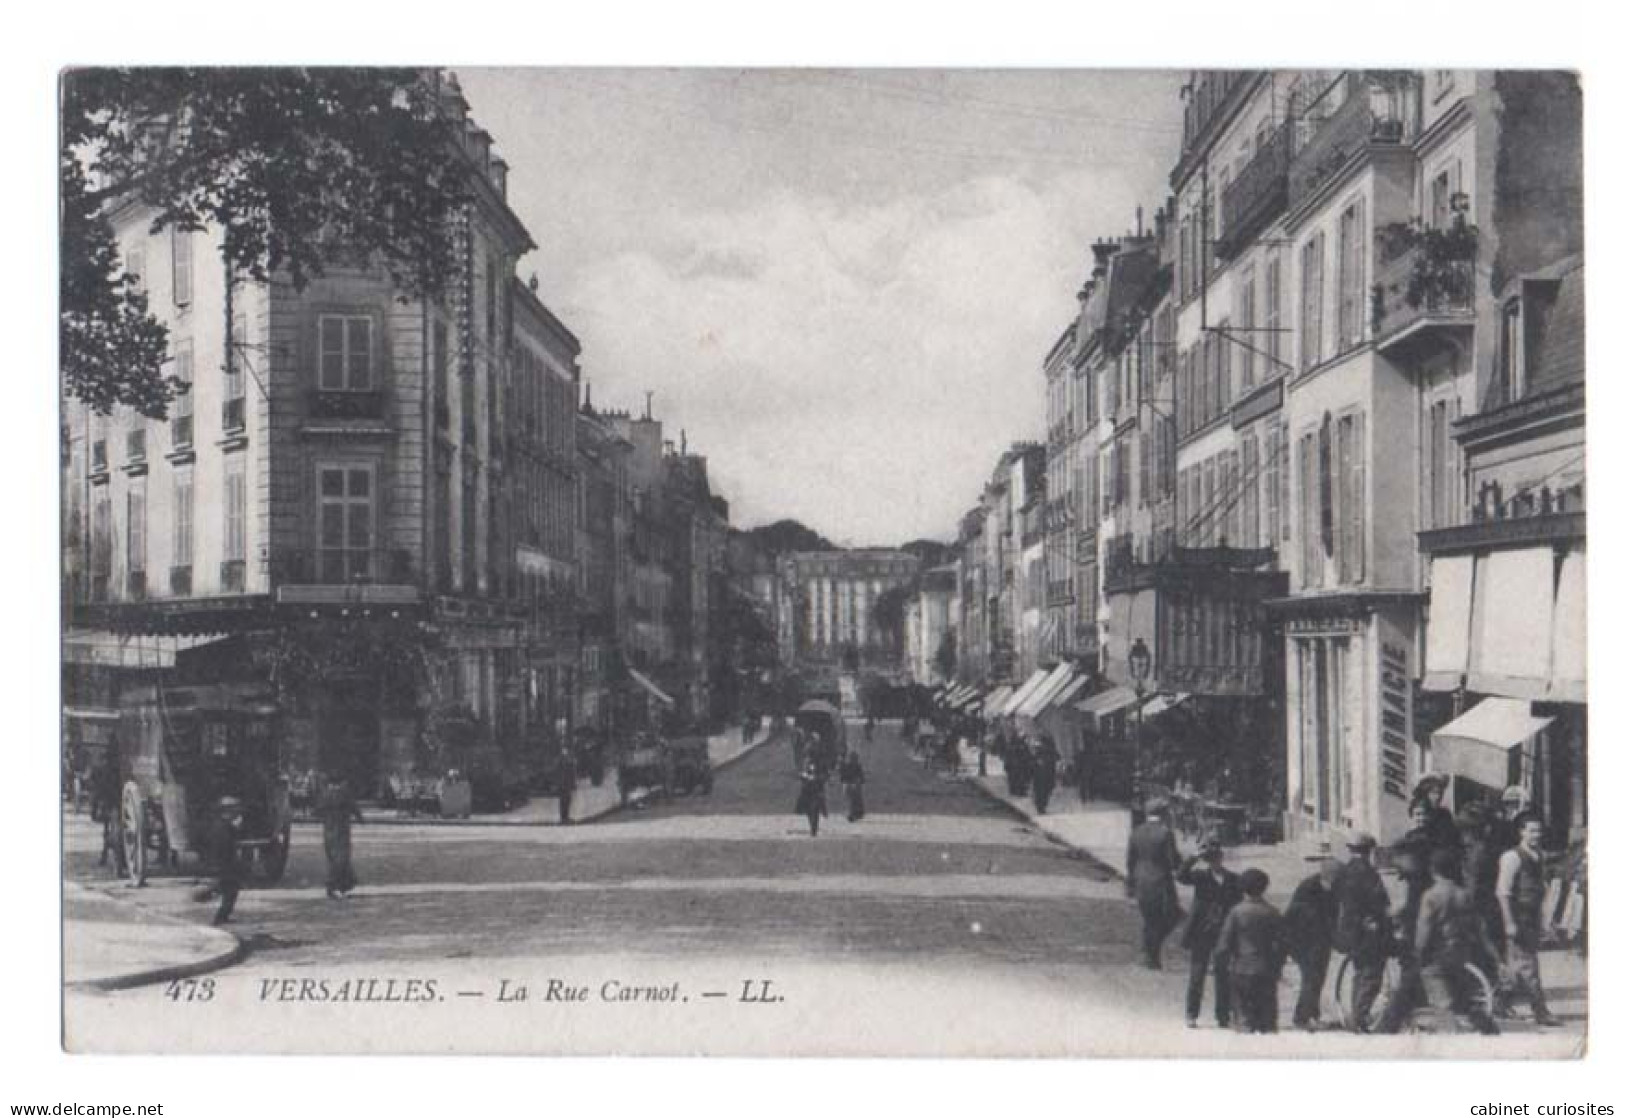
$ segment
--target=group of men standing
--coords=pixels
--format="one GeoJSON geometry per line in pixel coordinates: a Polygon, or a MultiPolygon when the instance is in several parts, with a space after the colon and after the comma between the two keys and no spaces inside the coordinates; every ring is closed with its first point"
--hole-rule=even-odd
{"type": "Polygon", "coordinates": [[[1538,969],[1546,879],[1540,818],[1522,810],[1522,798],[1509,794],[1499,815],[1473,818],[1464,836],[1442,804],[1443,778],[1427,777],[1419,784],[1412,806],[1412,829],[1390,850],[1404,893],[1396,913],[1374,861],[1378,843],[1365,832],[1348,836],[1344,861],[1333,857],[1330,841],[1308,856],[1316,868],[1297,884],[1283,913],[1263,898],[1271,883],[1263,870],[1230,871],[1218,840],[1205,838],[1194,857],[1181,857],[1166,802],[1149,803],[1147,820],[1132,830],[1127,850],[1127,887],[1142,915],[1142,963],[1161,970],[1163,942],[1185,920],[1182,944],[1190,955],[1185,1010],[1187,1026],[1197,1027],[1210,974],[1216,1023],[1253,1033],[1277,1030],[1276,988],[1287,960],[1295,962],[1301,981],[1292,1024],[1311,1031],[1320,1025],[1323,989],[1335,950],[1349,957],[1352,977],[1346,1024],[1358,1032],[1398,1032],[1419,1011],[1430,1009],[1436,1032],[1458,1032],[1460,1014],[1481,1034],[1499,1030],[1474,969],[1492,980],[1494,1009],[1506,1013],[1514,996],[1525,995],[1539,1025],[1560,1025],[1546,1004],[1538,969]],[[1391,961],[1397,962],[1398,982],[1390,982],[1385,1007],[1376,1011],[1391,961]],[[1188,920],[1181,906],[1177,885],[1193,890],[1188,920]]]}

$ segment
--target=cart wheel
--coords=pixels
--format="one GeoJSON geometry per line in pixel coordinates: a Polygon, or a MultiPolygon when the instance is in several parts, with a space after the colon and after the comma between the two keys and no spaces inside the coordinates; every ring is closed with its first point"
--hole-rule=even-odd
{"type": "Polygon", "coordinates": [[[138,786],[132,782],[126,784],[121,798],[120,817],[120,834],[124,857],[126,875],[132,884],[145,885],[148,866],[148,856],[144,804],[138,786]]]}
{"type": "Polygon", "coordinates": [[[263,868],[266,880],[271,883],[279,882],[285,873],[291,846],[291,824],[285,824],[280,832],[273,836],[266,846],[263,856],[263,868]]]}
{"type": "MultiPolygon", "coordinates": [[[[1358,1025],[1355,1012],[1354,987],[1355,973],[1354,960],[1345,955],[1338,970],[1334,991],[1334,1000],[1344,1027],[1351,1032],[1357,1031],[1358,1025]]],[[[1398,988],[1400,980],[1398,960],[1388,959],[1384,965],[1382,986],[1373,1002],[1368,1016],[1367,1027],[1371,1027],[1384,1016],[1389,1000],[1398,988]]]]}

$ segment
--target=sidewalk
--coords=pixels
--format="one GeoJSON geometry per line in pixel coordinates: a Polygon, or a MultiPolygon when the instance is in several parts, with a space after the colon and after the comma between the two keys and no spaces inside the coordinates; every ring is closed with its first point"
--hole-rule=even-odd
{"type": "Polygon", "coordinates": [[[63,969],[65,986],[110,991],[200,975],[229,966],[243,956],[244,946],[235,936],[219,928],[183,921],[104,891],[63,882],[63,969]]]}
{"type": "MultiPolygon", "coordinates": [[[[443,826],[560,826],[558,796],[538,796],[507,812],[473,815],[466,818],[450,818],[363,805],[364,823],[369,824],[401,824],[443,826]]],[[[602,785],[595,786],[585,780],[579,781],[572,803],[571,817],[574,824],[589,822],[621,809],[616,768],[606,769],[602,785]]],[[[764,733],[746,744],[739,727],[731,728],[709,738],[709,752],[713,771],[717,772],[770,740],[773,735],[764,733]]],[[[652,794],[651,789],[638,789],[631,794],[627,806],[638,803],[652,794]]]]}
{"type": "MultiPolygon", "coordinates": [[[[1030,797],[1010,796],[1001,760],[989,753],[986,776],[977,776],[974,752],[960,774],[992,797],[1020,813],[1041,833],[1087,854],[1120,877],[1126,877],[1126,852],[1130,828],[1128,808],[1104,801],[1081,802],[1074,788],[1058,787],[1045,814],[1039,815],[1030,797]]],[[[1225,848],[1225,862],[1230,869],[1259,868],[1271,877],[1267,899],[1278,908],[1284,908],[1297,885],[1315,869],[1305,857],[1313,847],[1285,842],[1272,845],[1246,844],[1225,848]]],[[[1564,1019],[1586,1021],[1589,1009],[1586,958],[1567,948],[1543,948],[1540,960],[1544,987],[1552,1010],[1564,1019]]],[[[1381,875],[1396,910],[1403,898],[1397,875],[1385,870],[1381,875]]],[[[1182,841],[1181,850],[1187,856],[1194,853],[1189,842],[1182,841]]]]}

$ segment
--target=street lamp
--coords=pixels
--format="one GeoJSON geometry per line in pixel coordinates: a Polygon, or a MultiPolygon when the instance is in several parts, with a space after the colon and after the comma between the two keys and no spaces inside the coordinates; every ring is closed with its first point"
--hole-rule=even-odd
{"type": "Polygon", "coordinates": [[[1136,737],[1132,773],[1131,800],[1131,823],[1138,825],[1145,818],[1145,807],[1141,785],[1141,768],[1144,745],[1143,732],[1144,719],[1143,714],[1147,680],[1150,676],[1152,656],[1142,637],[1136,638],[1128,655],[1129,672],[1133,681],[1136,698],[1136,737]]]}

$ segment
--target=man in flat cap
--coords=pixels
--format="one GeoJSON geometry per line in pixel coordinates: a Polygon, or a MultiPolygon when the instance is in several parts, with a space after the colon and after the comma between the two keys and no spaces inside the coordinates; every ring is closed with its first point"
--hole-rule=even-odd
{"type": "Polygon", "coordinates": [[[1377,843],[1372,835],[1357,831],[1347,839],[1348,860],[1339,874],[1334,893],[1337,903],[1336,946],[1354,962],[1353,1017],[1351,1027],[1360,1032],[1371,1031],[1371,1011],[1382,986],[1384,966],[1391,940],[1388,895],[1371,861],[1377,843]]]}
{"type": "Polygon", "coordinates": [[[1142,916],[1142,963],[1149,969],[1160,970],[1162,945],[1181,917],[1174,877],[1180,867],[1180,857],[1175,836],[1168,822],[1168,804],[1162,800],[1154,800],[1147,806],[1147,819],[1131,830],[1126,857],[1126,888],[1129,896],[1136,900],[1142,916]]]}
{"type": "Polygon", "coordinates": [[[1277,987],[1285,956],[1285,929],[1282,915],[1263,898],[1269,884],[1269,875],[1253,867],[1243,872],[1237,881],[1243,897],[1227,915],[1215,947],[1215,965],[1227,975],[1233,987],[1239,1024],[1242,1031],[1250,1033],[1276,1033],[1278,1016],[1277,987]]]}
{"type": "MultiPolygon", "coordinates": [[[[1198,855],[1183,862],[1177,875],[1178,883],[1193,887],[1194,893],[1190,918],[1187,923],[1183,943],[1189,954],[1189,972],[1186,1003],[1186,1025],[1191,1028],[1197,1027],[1208,972],[1219,933],[1229,912],[1242,898],[1239,877],[1223,866],[1223,849],[1216,836],[1208,836],[1201,842],[1198,855]]],[[[1222,1029],[1231,1023],[1231,994],[1228,971],[1221,967],[1213,967],[1215,1021],[1222,1029]]]]}

